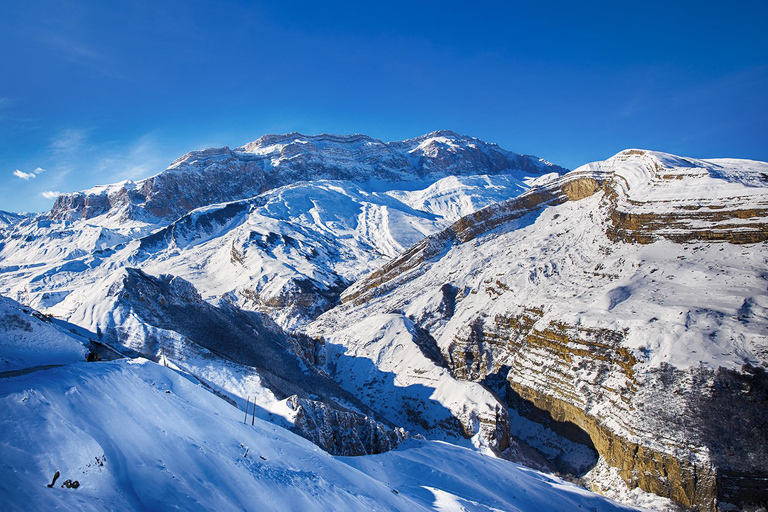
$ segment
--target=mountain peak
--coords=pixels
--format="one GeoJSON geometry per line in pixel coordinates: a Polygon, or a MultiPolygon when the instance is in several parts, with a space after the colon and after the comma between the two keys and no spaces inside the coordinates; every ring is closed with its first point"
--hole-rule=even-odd
{"type": "Polygon", "coordinates": [[[267,150],[273,150],[278,146],[285,146],[291,144],[313,144],[313,145],[326,143],[345,144],[356,144],[369,142],[383,145],[382,141],[375,139],[363,134],[342,135],[325,133],[316,135],[307,135],[297,132],[293,132],[285,134],[266,134],[254,141],[237,148],[237,152],[262,154],[267,150]]]}

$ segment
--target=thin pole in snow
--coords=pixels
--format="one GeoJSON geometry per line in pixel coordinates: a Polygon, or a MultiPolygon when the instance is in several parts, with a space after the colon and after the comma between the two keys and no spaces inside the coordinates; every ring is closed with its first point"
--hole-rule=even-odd
{"type": "Polygon", "coordinates": [[[255,409],[256,405],[255,402],[255,398],[254,401],[252,413],[252,425],[254,425],[255,417],[255,409]]]}
{"type": "Polygon", "coordinates": [[[249,397],[247,397],[246,407],[245,412],[244,424],[247,424],[247,419],[249,404],[249,397]]]}

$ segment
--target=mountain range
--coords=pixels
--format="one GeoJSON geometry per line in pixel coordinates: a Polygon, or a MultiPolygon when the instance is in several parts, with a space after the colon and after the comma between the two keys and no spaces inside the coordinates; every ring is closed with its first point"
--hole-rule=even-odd
{"type": "MultiPolygon", "coordinates": [[[[733,159],[701,160],[634,148],[570,171],[533,156],[516,154],[472,137],[443,131],[389,144],[363,135],[268,135],[236,149],[220,148],[189,152],[156,176],[59,196],[50,212],[38,215],[0,213],[0,292],[3,296],[0,369],[7,423],[24,430],[53,414],[79,426],[56,434],[70,444],[84,431],[91,447],[75,456],[43,435],[29,441],[36,467],[16,476],[18,462],[3,463],[7,493],[21,509],[25,494],[44,501],[36,482],[67,457],[108,457],[107,469],[79,466],[85,490],[56,495],[62,506],[151,507],[166,502],[156,493],[149,502],[127,487],[138,471],[125,461],[123,431],[104,424],[104,418],[74,419],[78,408],[102,399],[102,414],[124,417],[167,399],[187,424],[201,415],[227,417],[251,407],[251,443],[261,446],[278,428],[287,467],[298,468],[311,444],[289,437],[298,434],[339,459],[325,458],[325,485],[241,455],[231,425],[219,427],[230,439],[204,457],[227,457],[231,481],[250,482],[248,474],[268,474],[272,493],[289,481],[335,508],[364,509],[392,479],[381,472],[410,467],[382,503],[385,508],[410,510],[447,503],[473,510],[538,510],[577,494],[596,507],[619,507],[562,482],[537,498],[512,499],[550,477],[526,477],[524,487],[502,485],[526,473],[510,460],[561,477],[635,506],[713,511],[763,506],[768,502],[768,271],[768,163],[733,159]],[[463,464],[488,483],[484,491],[447,477],[419,479],[454,456],[456,475],[463,464]],[[51,411],[22,412],[13,400],[56,395],[51,411]],[[127,388],[147,404],[125,403],[127,414],[115,411],[127,388]],[[339,488],[365,487],[352,506],[339,488]],[[84,381],[80,403],[65,398],[84,381]]],[[[177,478],[180,468],[165,470],[171,453],[190,458],[202,434],[184,427],[157,470],[177,478]]],[[[202,487],[226,477],[195,458],[202,487]]],[[[239,503],[239,491],[228,490],[203,508],[239,503]]],[[[146,433],[137,463],[146,464],[157,434],[146,433]]],[[[167,433],[169,421],[158,417],[152,428],[167,433]]]]}

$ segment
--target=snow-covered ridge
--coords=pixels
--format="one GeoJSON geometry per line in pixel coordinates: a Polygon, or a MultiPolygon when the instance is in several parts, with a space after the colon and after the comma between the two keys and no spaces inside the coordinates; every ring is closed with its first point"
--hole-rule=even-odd
{"type": "Polygon", "coordinates": [[[358,181],[377,180],[388,182],[428,179],[433,181],[449,175],[510,174],[517,172],[534,175],[565,170],[541,159],[506,151],[493,144],[447,131],[442,131],[405,141],[387,143],[362,135],[341,136],[327,135],[308,136],[296,133],[284,135],[268,135],[234,150],[227,147],[193,151],[174,161],[167,170],[144,180],[124,182],[60,196],[51,211],[51,218],[69,220],[98,218],[140,221],[150,223],[174,219],[192,209],[214,203],[251,197],[263,191],[295,182],[322,179],[340,179],[358,181]]]}
{"type": "Polygon", "coordinates": [[[340,292],[358,277],[387,261],[425,236],[438,231],[460,217],[495,202],[516,196],[528,188],[527,173],[488,175],[450,176],[434,181],[428,179],[403,183],[360,183],[342,180],[319,180],[283,186],[243,200],[212,204],[192,210],[171,223],[166,221],[150,235],[140,222],[103,217],[77,221],[28,219],[13,227],[0,251],[0,289],[8,295],[51,314],[67,317],[78,307],[79,297],[106,274],[126,265],[139,267],[153,274],[175,274],[193,282],[206,298],[228,296],[245,308],[269,313],[284,327],[293,328],[306,322],[335,303],[340,292]]]}
{"type": "Polygon", "coordinates": [[[2,230],[20,222],[30,215],[29,214],[23,213],[17,213],[2,211],[0,211],[0,233],[2,230]]]}

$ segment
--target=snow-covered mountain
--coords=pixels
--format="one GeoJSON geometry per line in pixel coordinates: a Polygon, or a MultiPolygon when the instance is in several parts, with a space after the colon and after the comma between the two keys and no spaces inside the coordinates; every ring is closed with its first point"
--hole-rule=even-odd
{"type": "Polygon", "coordinates": [[[296,133],[284,135],[268,135],[234,150],[227,147],[193,151],[175,161],[167,170],[155,176],[136,182],[128,181],[59,197],[50,213],[51,218],[57,220],[93,219],[92,223],[124,229],[126,223],[155,223],[162,220],[173,220],[194,209],[211,204],[253,197],[267,190],[303,181],[330,180],[352,181],[360,183],[434,182],[447,176],[468,176],[480,174],[507,174],[519,172],[535,175],[550,172],[563,172],[562,168],[535,157],[508,152],[495,145],[448,131],[439,131],[413,139],[387,143],[362,135],[343,136],[329,135],[308,136],[296,133]]]}
{"type": "MultiPolygon", "coordinates": [[[[173,508],[188,510],[442,510],[447,506],[475,510],[572,510],[576,508],[613,512],[632,510],[558,479],[454,445],[421,439],[408,440],[395,451],[372,457],[333,457],[304,439],[258,416],[245,418],[241,409],[224,395],[210,393],[210,386],[184,372],[140,358],[85,363],[89,343],[82,330],[68,331],[48,317],[0,296],[0,448],[0,489],[4,510],[151,510],[173,508]]],[[[326,412],[311,419],[324,421],[330,416],[326,412]]]]}
{"type": "MultiPolygon", "coordinates": [[[[709,510],[735,503],[764,503],[768,468],[768,394],[768,294],[766,285],[768,257],[768,163],[739,160],[697,160],[648,151],[627,150],[606,161],[587,165],[509,200],[468,215],[441,232],[431,235],[344,291],[341,305],[322,315],[306,331],[325,338],[341,357],[365,358],[404,385],[424,387],[438,397],[439,383],[396,354],[427,353],[456,378],[486,384],[502,404],[557,423],[575,440],[590,441],[601,457],[598,471],[585,476],[598,488],[609,466],[628,484],[671,498],[683,506],[709,510]]],[[[342,370],[336,379],[353,393],[358,384],[342,370]]],[[[371,393],[359,395],[373,407],[390,398],[371,393]]],[[[463,407],[480,418],[486,409],[466,399],[463,407]]]]}
{"type": "Polygon", "coordinates": [[[336,458],[288,431],[259,419],[243,423],[243,413],[217,397],[186,375],[142,359],[95,363],[77,363],[0,380],[0,447],[0,488],[4,510],[17,511],[57,509],[72,510],[243,510],[264,511],[391,510],[395,511],[458,510],[570,511],[579,509],[609,512],[633,510],[558,479],[466,449],[434,441],[414,440],[404,443],[400,449],[374,457],[336,458]]]}
{"type": "Polygon", "coordinates": [[[8,212],[0,210],[0,240],[4,237],[6,231],[8,231],[11,227],[20,222],[29,216],[29,214],[24,214],[8,212]]]}
{"type": "Polygon", "coordinates": [[[363,274],[384,263],[423,238],[463,216],[495,202],[518,195],[537,181],[564,170],[535,158],[514,154],[482,141],[448,132],[438,132],[415,139],[387,144],[362,136],[266,136],[235,151],[214,150],[189,153],[161,174],[141,182],[109,186],[60,198],[49,215],[20,222],[9,231],[0,250],[0,291],[42,311],[66,318],[91,297],[90,287],[123,266],[139,267],[154,275],[174,274],[192,282],[206,298],[228,297],[244,308],[269,313],[283,327],[296,328],[335,304],[341,291],[363,274]],[[172,205],[179,210],[159,214],[155,204],[172,205]],[[255,189],[249,185],[254,173],[264,182],[255,189]],[[106,206],[98,213],[90,206],[100,201],[106,206]],[[129,189],[145,190],[139,195],[123,193],[129,189]]]}

